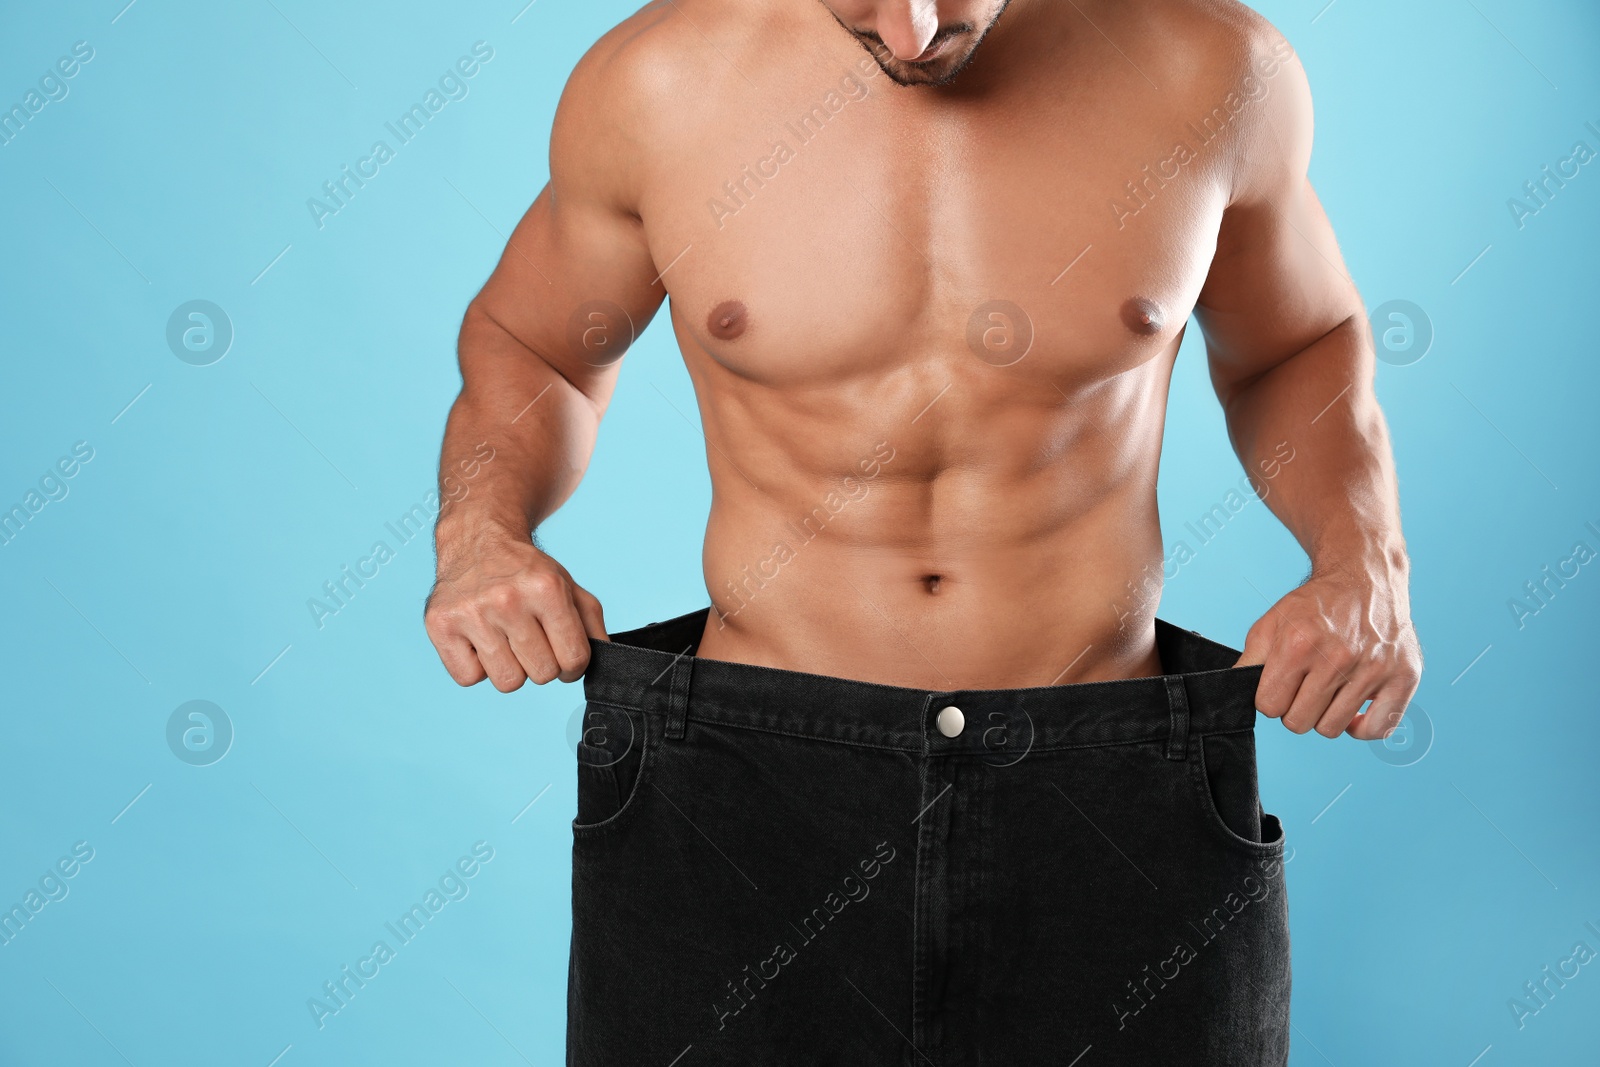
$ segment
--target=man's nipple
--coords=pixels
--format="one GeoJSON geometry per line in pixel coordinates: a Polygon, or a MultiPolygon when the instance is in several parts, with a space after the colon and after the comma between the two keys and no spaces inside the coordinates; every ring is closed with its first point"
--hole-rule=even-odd
{"type": "Polygon", "coordinates": [[[708,331],[715,337],[721,340],[731,341],[742,335],[746,328],[748,320],[748,314],[745,305],[737,300],[726,300],[715,306],[708,315],[707,323],[708,331]]]}
{"type": "Polygon", "coordinates": [[[1164,326],[1166,317],[1161,305],[1155,301],[1144,297],[1134,297],[1129,299],[1122,305],[1121,316],[1125,325],[1136,334],[1148,336],[1160,333],[1164,326]]]}

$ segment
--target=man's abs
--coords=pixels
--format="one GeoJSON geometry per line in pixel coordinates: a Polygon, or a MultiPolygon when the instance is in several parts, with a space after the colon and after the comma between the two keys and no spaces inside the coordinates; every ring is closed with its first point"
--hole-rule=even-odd
{"type": "Polygon", "coordinates": [[[702,559],[713,608],[697,655],[920,688],[943,689],[1033,686],[1158,674],[1152,622],[1160,590],[1161,547],[1154,488],[1166,367],[1151,367],[1120,392],[1030,405],[976,391],[940,393],[930,380],[925,396],[910,403],[866,404],[846,417],[787,425],[780,411],[770,411],[767,432],[719,433],[715,417],[707,434],[715,495],[702,559]]]}

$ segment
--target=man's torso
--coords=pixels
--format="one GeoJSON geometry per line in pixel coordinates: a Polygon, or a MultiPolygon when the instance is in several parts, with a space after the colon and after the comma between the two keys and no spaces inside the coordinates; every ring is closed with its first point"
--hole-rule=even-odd
{"type": "Polygon", "coordinates": [[[698,397],[714,494],[702,561],[714,609],[698,655],[916,687],[943,689],[1040,685],[1157,673],[1153,623],[1163,557],[1155,485],[1168,385],[1184,326],[1206,280],[1251,110],[1239,87],[1257,47],[1238,6],[1180,3],[1065,5],[1005,44],[1003,73],[988,42],[948,91],[895,86],[820,7],[799,0],[743,6],[680,0],[645,10],[617,31],[633,33],[613,62],[649,94],[638,213],[670,300],[671,320],[698,397]]]}

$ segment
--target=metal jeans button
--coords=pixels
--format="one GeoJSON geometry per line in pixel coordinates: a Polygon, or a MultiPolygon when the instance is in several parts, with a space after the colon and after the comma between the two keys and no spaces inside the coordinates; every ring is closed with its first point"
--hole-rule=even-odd
{"type": "Polygon", "coordinates": [[[964,727],[964,716],[961,710],[954,706],[946,706],[937,714],[936,725],[941,734],[949,738],[953,738],[959,735],[964,727]]]}

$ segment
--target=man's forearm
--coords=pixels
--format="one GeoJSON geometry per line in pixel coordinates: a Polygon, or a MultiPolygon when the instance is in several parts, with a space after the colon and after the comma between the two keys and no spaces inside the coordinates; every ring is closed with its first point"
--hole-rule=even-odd
{"type": "Polygon", "coordinates": [[[441,454],[441,508],[434,535],[442,572],[454,558],[484,536],[528,538],[532,530],[568,499],[580,481],[594,447],[600,415],[598,406],[550,365],[503,330],[475,306],[465,316],[459,343],[464,386],[448,417],[441,454]],[[461,463],[471,463],[483,441],[494,449],[494,461],[482,465],[465,493],[450,494],[448,478],[460,479],[461,463]]]}
{"type": "Polygon", "coordinates": [[[1392,580],[1403,591],[1409,568],[1400,523],[1396,477],[1387,427],[1372,389],[1373,353],[1363,319],[1352,317],[1302,351],[1234,391],[1224,402],[1228,426],[1235,449],[1272,511],[1294,535],[1310,557],[1313,574],[1350,571],[1392,580]],[[1294,450],[1292,463],[1274,463],[1275,449],[1284,441],[1294,450]]]}

